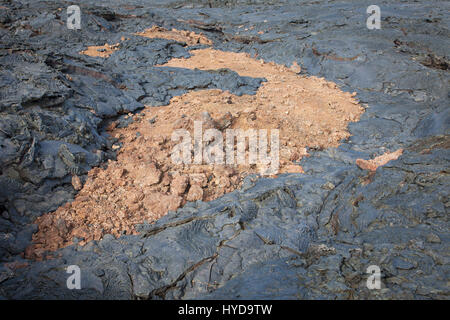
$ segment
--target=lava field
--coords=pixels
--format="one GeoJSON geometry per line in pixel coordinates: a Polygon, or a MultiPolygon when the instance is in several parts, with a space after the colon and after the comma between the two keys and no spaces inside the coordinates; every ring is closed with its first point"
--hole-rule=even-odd
{"type": "Polygon", "coordinates": [[[0,299],[251,299],[449,299],[450,127],[450,14],[449,1],[380,1],[380,28],[368,28],[370,0],[303,1],[237,0],[224,1],[132,0],[79,1],[80,25],[70,27],[73,16],[67,1],[0,0],[0,299]],[[81,271],[80,289],[69,288],[67,268],[75,266],[81,271]],[[370,268],[379,269],[378,288],[369,286],[370,268]]]}

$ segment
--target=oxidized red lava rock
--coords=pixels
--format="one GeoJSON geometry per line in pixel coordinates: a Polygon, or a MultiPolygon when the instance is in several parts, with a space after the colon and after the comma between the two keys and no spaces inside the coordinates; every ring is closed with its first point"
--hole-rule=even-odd
{"type": "Polygon", "coordinates": [[[396,151],[391,153],[386,153],[375,158],[370,160],[358,159],[357,158],[356,163],[362,170],[376,171],[377,168],[384,165],[388,163],[389,161],[398,159],[399,156],[403,154],[403,149],[400,149],[396,151]]]}

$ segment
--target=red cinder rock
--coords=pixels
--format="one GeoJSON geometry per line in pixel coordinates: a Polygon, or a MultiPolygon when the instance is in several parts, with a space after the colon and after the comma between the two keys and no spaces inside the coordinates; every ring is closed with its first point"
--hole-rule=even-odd
{"type": "Polygon", "coordinates": [[[186,199],[189,201],[203,200],[203,189],[198,185],[192,185],[190,188],[186,199]]]}

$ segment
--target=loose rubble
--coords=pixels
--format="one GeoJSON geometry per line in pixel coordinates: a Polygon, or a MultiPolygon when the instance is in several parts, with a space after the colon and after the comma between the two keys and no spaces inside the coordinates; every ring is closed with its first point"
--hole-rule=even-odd
{"type": "MultiPolygon", "coordinates": [[[[209,70],[215,67],[219,69],[229,68],[241,75],[267,79],[254,95],[239,96],[218,90],[204,90],[187,93],[179,97],[172,98],[168,106],[148,107],[138,114],[126,128],[117,128],[117,122],[110,126],[110,134],[118,139],[123,146],[118,151],[117,161],[110,162],[105,170],[94,168],[89,174],[84,188],[73,201],[53,212],[43,215],[36,220],[39,230],[33,237],[33,245],[27,248],[26,257],[41,259],[46,252],[73,244],[73,239],[77,239],[79,246],[93,240],[101,240],[105,234],[112,234],[118,237],[125,234],[136,234],[135,225],[154,221],[186,204],[187,201],[212,201],[241,186],[243,179],[250,174],[260,174],[260,165],[245,164],[232,166],[223,164],[176,164],[170,157],[177,143],[170,139],[175,130],[184,129],[194,136],[194,121],[202,121],[202,130],[214,128],[225,134],[226,129],[239,129],[245,132],[250,129],[280,129],[280,173],[302,173],[302,169],[297,163],[307,154],[306,147],[325,148],[337,145],[339,141],[347,137],[346,125],[348,121],[356,121],[363,110],[352,96],[339,90],[333,83],[317,78],[300,77],[287,68],[273,63],[262,63],[244,54],[228,53],[206,49],[194,51],[189,59],[168,61],[167,66],[209,70]]],[[[74,177],[72,183],[77,191],[79,179],[74,177]]],[[[226,150],[225,141],[222,141],[224,154],[226,150]]],[[[250,160],[247,153],[246,163],[250,160]]]]}

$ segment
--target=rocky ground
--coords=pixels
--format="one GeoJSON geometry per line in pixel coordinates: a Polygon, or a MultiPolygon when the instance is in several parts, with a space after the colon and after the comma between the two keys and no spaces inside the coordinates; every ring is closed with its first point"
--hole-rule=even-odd
{"type": "MultiPolygon", "coordinates": [[[[449,165],[450,129],[448,56],[449,42],[449,3],[444,1],[377,3],[381,9],[381,30],[366,29],[366,10],[371,1],[151,1],[83,1],[81,30],[66,29],[66,1],[40,2],[22,0],[0,2],[0,297],[10,299],[78,299],[82,298],[141,299],[354,299],[377,298],[448,299],[449,289],[449,165]],[[270,74],[245,74],[225,64],[219,73],[203,59],[204,66],[176,65],[176,61],[194,59],[199,49],[238,53],[292,69],[300,77],[320,77],[334,83],[351,98],[355,94],[365,113],[354,112],[344,123],[350,135],[340,132],[341,144],[299,143],[299,147],[306,147],[309,157],[301,158],[302,173],[280,173],[276,178],[247,175],[235,190],[208,201],[190,201],[153,223],[151,219],[135,227],[138,234],[103,234],[90,240],[74,237],[71,244],[39,262],[25,253],[40,232],[35,220],[78,201],[89,175],[117,168],[110,164],[119,161],[127,140],[108,134],[108,130],[138,130],[140,118],[149,116],[149,108],[166,108],[188,96],[188,102],[203,91],[256,100],[270,79],[270,74]],[[367,266],[378,265],[382,273],[382,290],[369,290],[366,286],[367,266]],[[79,265],[82,276],[82,290],[68,290],[66,284],[68,265],[79,265]],[[145,37],[170,31],[171,38],[145,37]]],[[[311,119],[318,140],[331,133],[320,134],[311,119]]],[[[113,220],[119,212],[105,211],[113,220]]]]}

